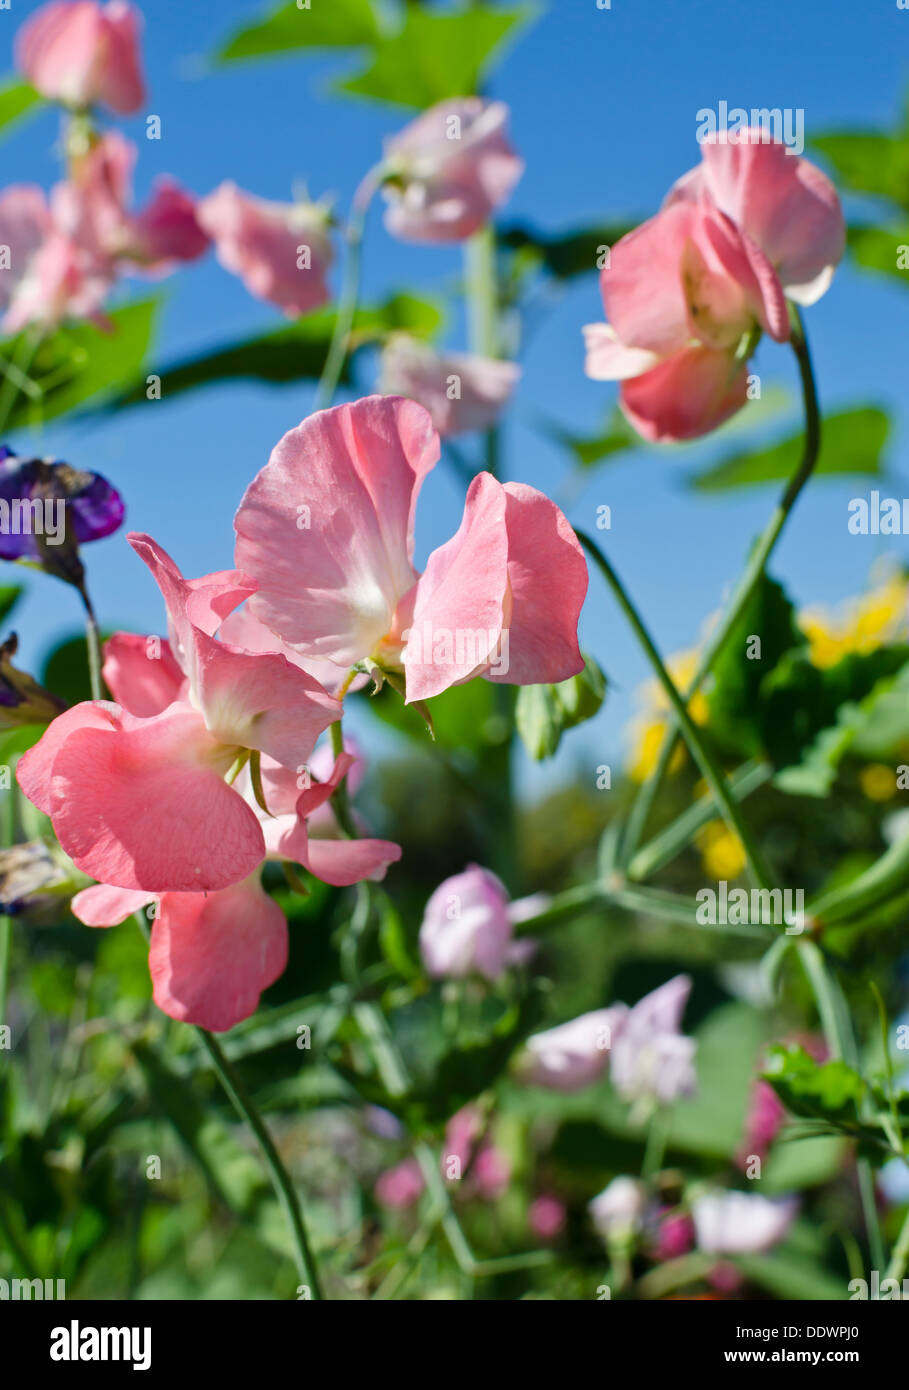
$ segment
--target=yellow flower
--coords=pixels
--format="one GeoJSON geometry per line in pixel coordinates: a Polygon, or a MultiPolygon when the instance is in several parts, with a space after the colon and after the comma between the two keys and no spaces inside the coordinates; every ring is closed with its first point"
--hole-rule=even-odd
{"type": "Polygon", "coordinates": [[[889,800],[895,795],[896,787],[896,777],[893,768],[878,763],[865,766],[859,774],[859,781],[863,793],[870,800],[883,802],[889,800]]]}
{"type": "MultiPolygon", "coordinates": [[[[642,686],[640,696],[646,710],[633,721],[631,726],[633,747],[630,759],[629,774],[635,782],[644,782],[654,773],[666,730],[669,702],[659,682],[652,680],[642,686]]],[[[691,649],[671,656],[666,663],[667,669],[677,687],[683,692],[693,680],[699,657],[699,649],[691,649]]],[[[699,725],[706,724],[708,717],[708,702],[702,692],[697,691],[688,704],[689,712],[693,722],[699,725]]],[[[677,744],[669,765],[670,772],[678,771],[684,761],[684,749],[677,744]]]]}
{"type": "Polygon", "coordinates": [[[830,667],[848,654],[870,652],[887,643],[907,639],[907,604],[909,600],[909,582],[902,573],[892,573],[866,594],[842,604],[836,612],[818,604],[799,613],[799,623],[809,640],[809,651],[812,662],[820,668],[830,667]]]}
{"type": "Polygon", "coordinates": [[[746,855],[740,838],[720,820],[713,820],[706,823],[697,834],[696,842],[701,852],[702,862],[708,877],[716,881],[724,880],[728,881],[737,878],[746,865],[746,855]]]}

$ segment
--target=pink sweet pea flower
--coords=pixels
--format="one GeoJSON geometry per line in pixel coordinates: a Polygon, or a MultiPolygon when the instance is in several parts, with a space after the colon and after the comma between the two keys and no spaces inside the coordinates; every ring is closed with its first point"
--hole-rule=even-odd
{"type": "Polygon", "coordinates": [[[197,213],[200,225],[213,241],[218,259],[227,270],[240,277],[250,293],[279,307],[289,317],[297,318],[327,302],[330,297],[325,278],[333,259],[329,227],[329,213],[326,205],[302,202],[287,204],[265,201],[242,191],[233,182],[225,182],[198,204],[197,213]]]}
{"type": "Polygon", "coordinates": [[[611,1052],[611,1079],[617,1091],[625,1100],[663,1104],[668,1104],[681,1097],[693,1095],[697,1086],[694,1065],[695,1041],[680,1032],[681,1020],[692,985],[691,978],[681,974],[650,993],[629,1010],[623,1005],[614,1006],[620,1013],[616,1022],[611,1052]]]}
{"type": "Polygon", "coordinates": [[[427,903],[419,935],[419,949],[427,973],[433,978],[459,979],[479,975],[491,981],[500,977],[509,965],[523,960],[534,947],[531,941],[513,941],[513,926],[520,918],[521,902],[510,903],[506,889],[493,873],[476,865],[469,865],[464,871],[445,880],[434,892],[427,903]]]}
{"type": "Polygon", "coordinates": [[[160,179],[149,204],[136,215],[130,209],[132,198],[132,176],[137,154],[135,144],[113,130],[98,138],[88,150],[72,161],[70,178],[53,188],[52,205],[55,225],[90,257],[100,272],[112,277],[121,264],[153,273],[166,273],[176,262],[194,260],[208,247],[208,237],[197,222],[195,200],[170,178],[160,179]]]}
{"type": "Polygon", "coordinates": [[[122,0],[110,0],[105,6],[92,0],[61,0],[41,7],[20,29],[16,42],[17,67],[42,96],[74,108],[84,108],[100,102],[122,115],[132,114],[144,104],[145,93],[139,48],[140,12],[122,0]]]}
{"type": "Polygon", "coordinates": [[[746,1118],[744,1138],[737,1155],[737,1161],[742,1168],[746,1169],[752,1156],[764,1157],[784,1124],[786,1117],[785,1108],[771,1085],[760,1077],[753,1083],[746,1118]]]}
{"type": "MultiPolygon", "coordinates": [[[[167,605],[171,653],[186,680],[173,703],[145,719],[106,701],[82,703],[60,716],[18,764],[18,779],[27,796],[52,819],[59,841],[76,864],[103,884],[152,893],[216,891],[248,877],[261,863],[267,848],[257,815],[238,790],[225,779],[237,763],[255,751],[292,770],[305,763],[320,732],[341,714],[338,702],[311,677],[277,653],[251,653],[214,638],[223,617],[250,595],[251,581],[234,570],[187,582],[169,557],[149,537],[133,534],[129,541],[151,569],[167,605]]],[[[123,693],[134,703],[136,692],[128,675],[123,693]]]]}
{"type": "Polygon", "coordinates": [[[227,888],[211,893],[172,892],[156,895],[100,884],[78,893],[71,902],[74,915],[86,925],[98,927],[117,924],[154,901],[149,960],[155,1004],[170,1017],[214,1031],[226,1031],[256,1011],[261,993],[284,972],[288,949],[287,921],[279,907],[262,889],[257,873],[227,888]]]}
{"type": "Polygon", "coordinates": [[[415,400],[426,407],[440,436],[445,437],[467,432],[487,430],[493,426],[509,400],[520,375],[520,369],[516,364],[479,356],[453,353],[440,356],[426,345],[405,335],[392,335],[381,357],[381,389],[384,394],[404,396],[415,400]]]}
{"type": "Polygon", "coordinates": [[[694,1200],[692,1210],[698,1247],[705,1252],[727,1255],[765,1252],[781,1241],[787,1233],[798,1211],[799,1203],[796,1197],[769,1198],[759,1194],[734,1191],[718,1191],[704,1194],[694,1200]]]}
{"type": "Polygon", "coordinates": [[[457,535],[431,555],[422,578],[413,566],[414,511],[422,480],[438,459],[439,439],[426,409],[403,398],[375,396],[317,413],[284,436],[246,492],[236,515],[236,563],[259,583],[249,605],[254,616],[304,658],[348,668],[362,662],[405,674],[407,702],[424,699],[478,675],[515,684],[563,681],[584,668],[577,641],[577,624],[587,585],[587,567],[577,539],[558,507],[534,489],[518,483],[499,484],[489,473],[476,476],[467,495],[464,518],[457,535]]]}
{"type": "Polygon", "coordinates": [[[186,696],[188,683],[166,640],[150,636],[119,632],[113,634],[104,644],[102,674],[105,682],[122,709],[140,718],[149,718],[161,713],[177,700],[186,696]]]}
{"type": "Polygon", "coordinates": [[[461,527],[452,539],[431,554],[415,592],[412,619],[404,634],[403,661],[408,702],[425,699],[481,674],[492,681],[514,684],[561,683],[584,668],[577,638],[578,621],[588,585],[586,560],[572,529],[559,508],[543,494],[522,483],[501,484],[488,472],[474,477],[467,494],[461,527]]]}
{"type": "Polygon", "coordinates": [[[508,108],[503,103],[470,97],[443,101],[428,109],[386,144],[386,166],[390,176],[382,190],[389,203],[385,216],[386,228],[394,235],[408,241],[425,242],[463,241],[480,228],[510,195],[525,166],[507,139],[508,108]]]}
{"type": "Polygon", "coordinates": [[[267,756],[261,759],[261,780],[267,811],[257,803],[246,768],[236,782],[260,821],[267,857],[301,864],[318,878],[335,886],[347,886],[365,879],[381,880],[390,864],[401,859],[401,848],[395,843],[365,836],[361,838],[323,838],[324,817],[330,799],[356,760],[348,753],[342,753],[336,759],[328,777],[321,781],[313,780],[311,765],[300,763],[295,770],[267,756]],[[315,836],[310,834],[309,818],[321,814],[323,819],[317,822],[315,836]]]}
{"type": "Polygon", "coordinates": [[[758,130],[713,135],[701,144],[703,163],[674,184],[660,214],[618,242],[600,280],[608,324],[586,327],[587,374],[595,379],[622,381],[620,399],[624,412],[645,439],[676,440],[695,437],[717,427],[746,401],[747,367],[740,350],[762,330],[779,342],[789,338],[787,298],[807,306],[825,292],[845,248],[845,223],[836,190],[823,173],[758,130]]]}
{"type": "Polygon", "coordinates": [[[525,1082],[561,1092],[574,1092],[594,1083],[606,1072],[616,1029],[625,1020],[625,1006],[589,1012],[566,1023],[527,1038],[525,1055],[520,1064],[520,1077],[525,1082]]]}
{"type": "Polygon", "coordinates": [[[415,1158],[407,1158],[381,1174],[375,1183],[374,1194],[378,1203],[387,1208],[401,1210],[416,1204],[424,1189],[425,1183],[420,1165],[415,1158]]]}
{"type": "Polygon", "coordinates": [[[99,266],[94,257],[56,226],[50,207],[41,189],[31,185],[13,185],[0,194],[0,245],[9,247],[9,265],[0,265],[0,309],[3,313],[2,331],[12,335],[33,322],[50,331],[68,317],[97,317],[112,283],[113,275],[109,266],[99,266]]]}
{"type": "Polygon", "coordinates": [[[758,329],[783,342],[789,337],[789,320],[782,287],[766,255],[723,214],[707,203],[676,202],[619,241],[601,273],[601,290],[608,323],[585,327],[587,376],[600,380],[620,380],[622,409],[643,438],[656,441],[689,439],[717,427],[746,402],[748,367],[739,355],[741,342],[758,329]]]}
{"type": "Polygon", "coordinates": [[[711,135],[701,143],[702,163],[675,183],[665,203],[705,201],[719,209],[764,253],[776,272],[788,298],[805,307],[816,302],[827,289],[846,248],[846,230],[840,200],[830,179],[809,161],[792,155],[783,143],[770,141],[760,128],[711,135]]]}
{"type": "Polygon", "coordinates": [[[528,1225],[534,1236],[542,1240],[553,1240],[563,1231],[567,1222],[567,1211],[564,1203],[553,1194],[542,1194],[533,1201],[528,1211],[528,1225]]]}

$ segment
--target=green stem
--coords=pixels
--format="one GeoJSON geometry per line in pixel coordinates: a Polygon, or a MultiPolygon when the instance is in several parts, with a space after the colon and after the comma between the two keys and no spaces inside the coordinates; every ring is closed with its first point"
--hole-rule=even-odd
{"type": "Polygon", "coordinates": [[[316,389],[314,410],[323,410],[331,405],[342,374],[359,300],[362,245],[367,214],[374,193],[381,184],[383,167],[378,166],[368,173],[355,194],[345,234],[347,257],[331,340],[321,376],[316,389]]]}
{"type": "MultiPolygon", "coordinates": [[[[343,837],[351,840],[358,837],[351,810],[346,775],[338,785],[331,798],[331,805],[343,837]]],[[[330,734],[332,750],[335,760],[344,752],[342,723],[340,718],[330,726],[330,734]]]]}
{"type": "Polygon", "coordinates": [[[605,578],[637,637],[674,712],[683,736],[731,830],[738,836],[743,846],[752,875],[760,886],[765,887],[772,883],[769,871],[734,798],[730,793],[723,773],[701,733],[691,718],[685,703],[670,676],[643,622],[611,564],[593,540],[585,532],[577,531],[578,537],[605,578]]]}
{"type": "MultiPolygon", "coordinates": [[[[630,880],[644,880],[671,861],[688,846],[696,832],[716,814],[716,803],[710,794],[698,799],[647,844],[637,851],[628,865],[627,873],[630,880]]],[[[771,779],[774,771],[767,763],[747,763],[728,776],[729,793],[740,803],[771,779]]]]}
{"type": "Polygon", "coordinates": [[[91,695],[93,700],[103,700],[102,669],[102,659],[100,633],[92,604],[84,584],[78,586],[86,612],[86,639],[91,695]]]}
{"type": "Polygon", "coordinates": [[[312,1300],[322,1300],[324,1296],[315,1259],[312,1252],[300,1203],[291,1179],[281,1160],[270,1134],[255,1104],[213,1035],[204,1029],[197,1028],[197,1032],[208,1052],[214,1069],[225,1091],[242,1120],[247,1124],[257,1140],[261,1150],[278,1199],[283,1209],[293,1235],[300,1277],[309,1288],[312,1300]]]}
{"type": "MultiPolygon", "coordinates": [[[[822,952],[815,942],[799,938],[798,951],[816,1001],[827,1045],[833,1059],[841,1059],[854,1070],[859,1070],[860,1061],[858,1049],[846,1000],[836,977],[829,971],[822,952]]],[[[873,1267],[881,1270],[884,1265],[884,1247],[876,1205],[873,1173],[868,1159],[860,1157],[857,1161],[858,1184],[873,1267]]]]}
{"type": "MultiPolygon", "coordinates": [[[[810,353],[798,309],[791,305],[791,342],[797,360],[802,388],[805,418],[805,433],[802,457],[798,468],[788,483],[735,588],[724,613],[703,650],[693,678],[685,694],[686,704],[699,689],[754,592],[798,498],[812,474],[820,451],[821,423],[817,392],[810,353]]],[[[670,719],[660,750],[654,772],[640,790],[628,819],[622,847],[623,862],[627,862],[634,853],[642,837],[677,744],[679,730],[677,724],[670,719]]]]}

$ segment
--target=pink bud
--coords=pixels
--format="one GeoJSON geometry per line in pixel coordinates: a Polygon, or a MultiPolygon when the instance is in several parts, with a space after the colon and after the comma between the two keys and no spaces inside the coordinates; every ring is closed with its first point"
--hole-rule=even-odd
{"type": "Polygon", "coordinates": [[[123,116],[137,111],[146,100],[139,48],[140,15],[134,7],[120,0],[103,5],[93,0],[62,0],[42,7],[22,27],[17,37],[16,58],[19,69],[43,97],[80,109],[100,102],[123,116]]]}

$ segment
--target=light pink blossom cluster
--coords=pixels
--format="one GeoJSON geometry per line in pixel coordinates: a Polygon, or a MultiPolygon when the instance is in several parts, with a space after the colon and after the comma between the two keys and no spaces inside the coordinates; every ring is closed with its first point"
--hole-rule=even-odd
{"type": "Polygon", "coordinates": [[[68,157],[68,175],[47,194],[35,184],[12,185],[0,195],[0,241],[9,251],[0,272],[0,304],[3,331],[12,335],[32,323],[48,331],[69,317],[103,321],[102,306],[121,272],[165,273],[179,262],[194,260],[205,251],[209,239],[196,220],[194,199],[171,178],[162,178],[145,208],[133,210],[131,188],[137,148],[117,131],[96,132],[90,121],[90,110],[100,104],[123,116],[137,111],[146,99],[139,46],[140,17],[134,7],[116,0],[104,6],[87,0],[43,6],[18,32],[16,49],[19,68],[42,96],[62,104],[71,115],[65,139],[68,157]]]}
{"type": "Polygon", "coordinates": [[[439,455],[439,441],[427,412],[413,401],[375,396],[315,414],[285,436],[248,490],[236,515],[236,569],[189,580],[149,536],[131,534],[130,543],[158,583],[168,616],[168,640],[117,633],[107,645],[104,676],[116,702],[84,702],[57,718],[19,764],[19,782],[28,797],[51,818],[61,845],[79,869],[99,881],[74,899],[74,911],[88,925],[107,925],[153,903],[150,963],[157,1003],[171,1016],[222,1031],[254,1011],[260,994],[284,969],[287,947],[286,919],[258,883],[265,859],[290,860],[336,886],[380,876],[401,854],[396,844],[372,839],[308,834],[309,818],[321,813],[355,761],[347,750],[315,781],[311,760],[317,738],[341,716],[343,692],[367,672],[396,684],[408,701],[421,700],[478,676],[520,684],[561,681],[583,669],[576,628],[587,585],[586,563],[575,536],[559,509],[535,489],[480,475],[468,492],[463,522],[453,539],[432,553],[421,576],[413,566],[415,505],[421,482],[439,455]],[[440,642],[423,640],[428,628],[440,642]]]}

